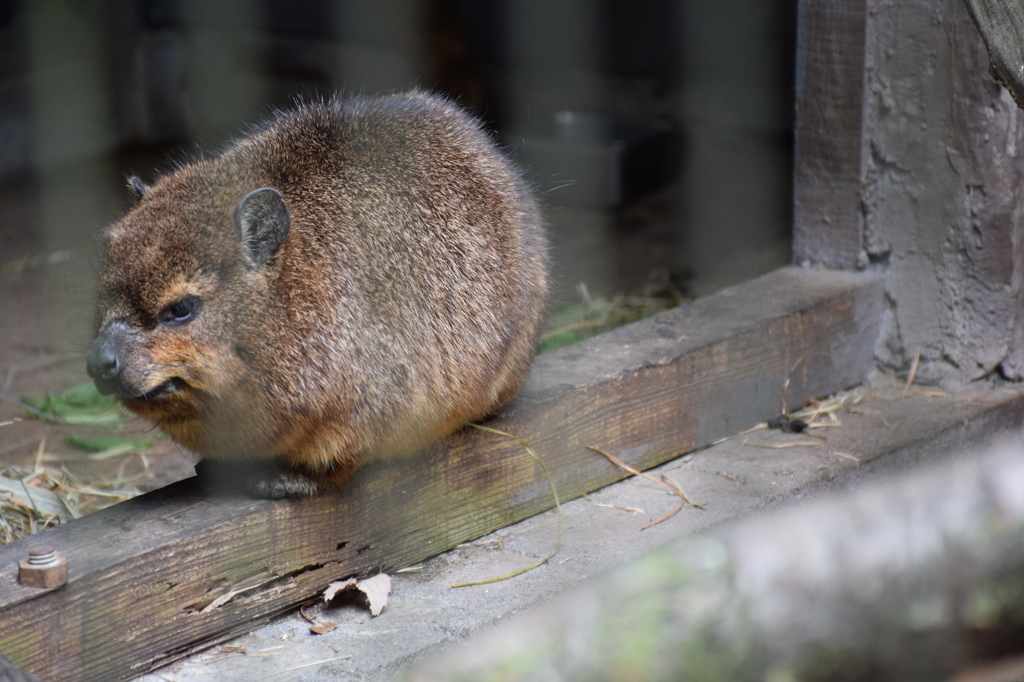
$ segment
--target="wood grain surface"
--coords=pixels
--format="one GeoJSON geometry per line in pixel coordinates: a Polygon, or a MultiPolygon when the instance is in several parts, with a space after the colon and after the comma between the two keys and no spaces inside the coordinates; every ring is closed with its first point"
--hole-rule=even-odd
{"type": "MultiPolygon", "coordinates": [[[[211,495],[189,479],[72,522],[39,536],[0,547],[0,652],[18,666],[47,680],[121,680],[247,631],[319,595],[330,581],[404,567],[554,506],[550,489],[537,463],[513,440],[467,428],[417,456],[368,464],[336,491],[312,499],[273,501],[211,495]],[[49,592],[17,585],[17,562],[34,544],[53,545],[68,561],[70,579],[66,586],[49,592]]],[[[790,267],[537,359],[522,395],[487,425],[527,439],[544,460],[563,499],[569,499],[622,478],[625,473],[585,447],[594,444],[636,468],[648,468],[782,412],[783,401],[790,408],[861,382],[871,365],[884,307],[880,281],[869,275],[790,267]]]]}

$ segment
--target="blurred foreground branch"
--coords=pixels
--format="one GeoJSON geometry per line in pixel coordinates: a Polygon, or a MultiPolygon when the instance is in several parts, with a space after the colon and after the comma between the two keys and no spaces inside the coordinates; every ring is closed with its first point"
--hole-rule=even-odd
{"type": "Polygon", "coordinates": [[[1024,440],[1007,440],[983,457],[964,458],[936,469],[919,470],[886,483],[749,520],[706,536],[689,538],[571,593],[545,609],[532,612],[403,675],[406,680],[853,680],[940,680],[973,669],[971,680],[1023,679],[1020,667],[995,677],[975,675],[985,663],[1024,652],[1024,440]]]}

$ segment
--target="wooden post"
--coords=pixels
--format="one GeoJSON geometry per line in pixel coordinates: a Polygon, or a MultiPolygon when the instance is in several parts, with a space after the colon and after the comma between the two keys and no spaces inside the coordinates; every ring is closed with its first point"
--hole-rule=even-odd
{"type": "Polygon", "coordinates": [[[867,263],[862,255],[863,223],[860,206],[864,147],[863,131],[866,0],[826,1],[802,0],[798,13],[794,178],[794,257],[796,262],[807,260],[832,267],[851,269],[867,263]]]}
{"type": "MultiPolygon", "coordinates": [[[[856,0],[804,0],[800,3],[797,84],[794,261],[853,269],[877,268],[883,276],[891,317],[878,348],[881,368],[906,373],[916,357],[917,376],[925,382],[969,382],[988,376],[1024,379],[1024,336],[1018,311],[1024,309],[1022,194],[1024,174],[1024,128],[1017,108],[990,76],[990,58],[961,0],[856,0]]],[[[1024,15],[1019,1],[966,0],[992,51],[996,69],[1011,86],[1021,75],[1024,15]]]]}

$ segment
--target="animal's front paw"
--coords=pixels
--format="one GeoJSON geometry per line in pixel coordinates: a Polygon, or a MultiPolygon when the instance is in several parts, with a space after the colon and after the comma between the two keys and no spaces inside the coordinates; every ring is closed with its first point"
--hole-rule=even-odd
{"type": "Polygon", "coordinates": [[[257,498],[278,499],[288,497],[308,497],[314,495],[318,489],[316,482],[303,472],[285,468],[275,461],[257,461],[235,462],[216,460],[203,460],[196,465],[196,471],[202,486],[214,492],[234,494],[246,494],[257,498]]]}
{"type": "Polygon", "coordinates": [[[250,493],[255,497],[261,498],[278,499],[288,497],[311,497],[317,492],[317,484],[310,478],[304,474],[293,471],[279,471],[272,473],[253,477],[250,481],[248,488],[250,493]]]}

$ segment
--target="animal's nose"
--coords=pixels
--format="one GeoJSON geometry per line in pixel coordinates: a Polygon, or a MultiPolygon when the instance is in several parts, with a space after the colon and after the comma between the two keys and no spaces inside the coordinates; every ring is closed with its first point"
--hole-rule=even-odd
{"type": "Polygon", "coordinates": [[[95,341],[86,356],[87,372],[94,381],[100,393],[104,395],[108,395],[114,392],[123,367],[123,361],[120,347],[124,332],[123,325],[115,323],[105,327],[95,341]]]}

